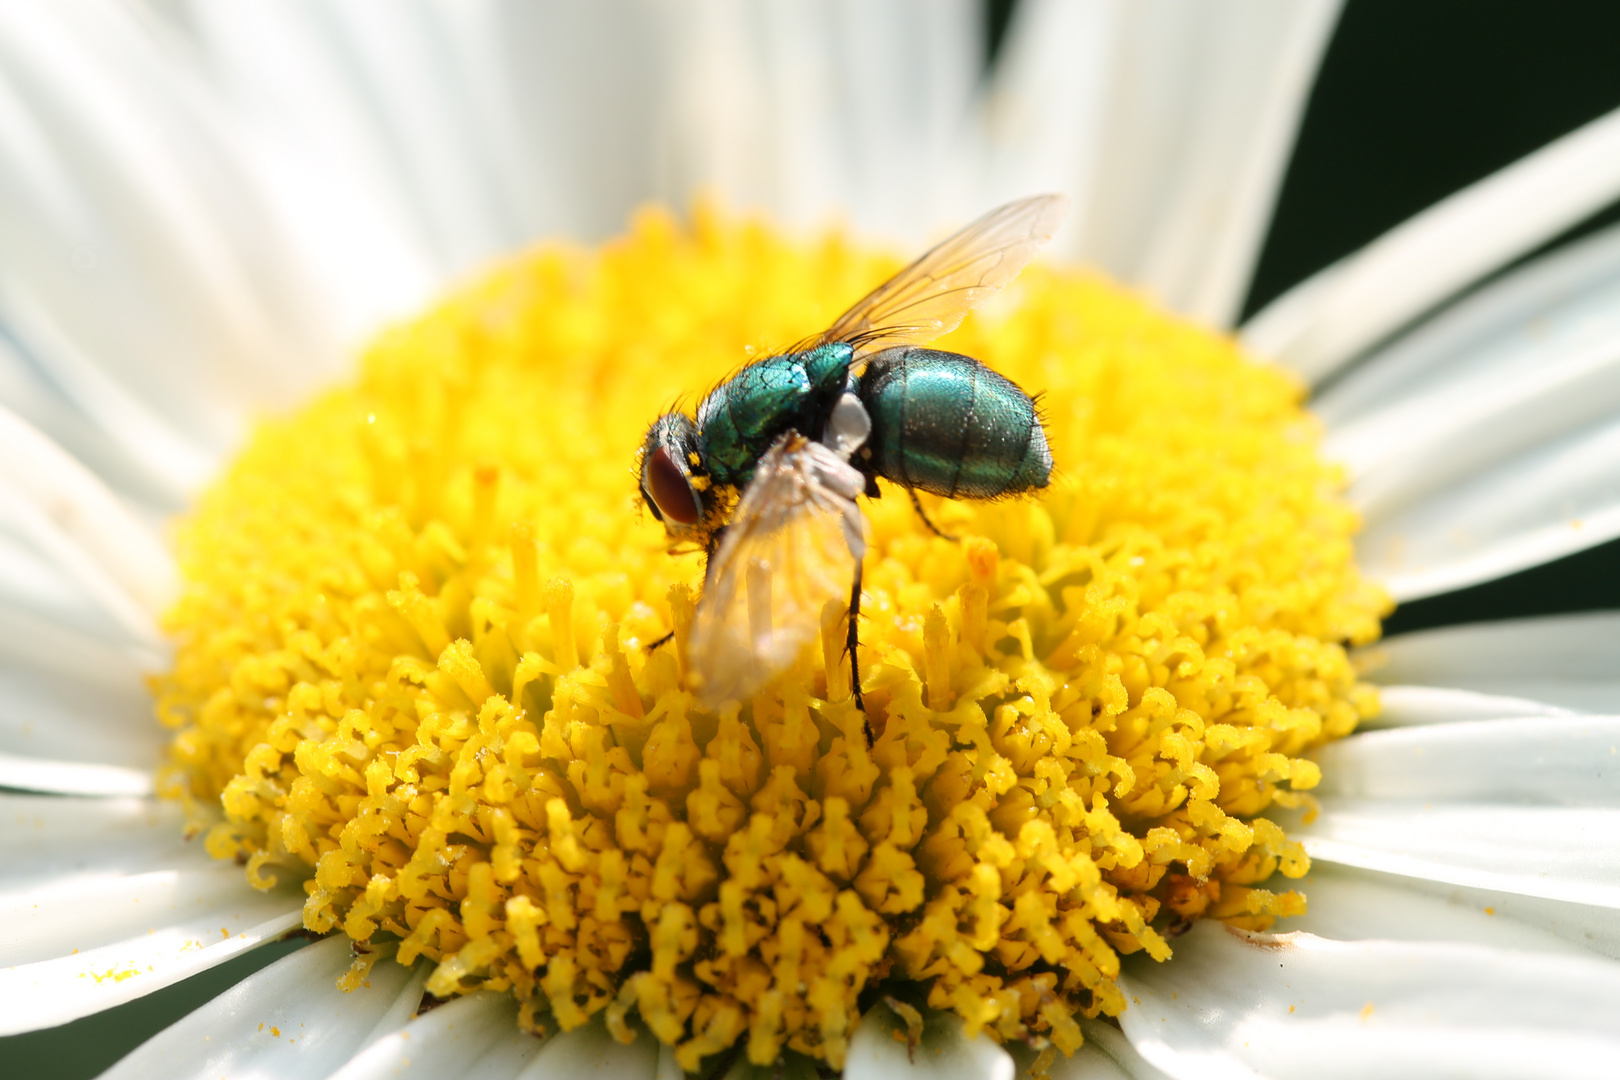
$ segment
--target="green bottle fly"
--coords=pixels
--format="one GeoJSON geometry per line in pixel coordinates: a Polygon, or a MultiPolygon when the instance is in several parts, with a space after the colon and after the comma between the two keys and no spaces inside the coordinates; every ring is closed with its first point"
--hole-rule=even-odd
{"type": "Polygon", "coordinates": [[[851,692],[859,708],[858,618],[866,525],[854,499],[877,495],[880,476],[904,488],[922,513],[917,490],[952,498],[993,499],[1046,487],[1053,462],[1035,401],[1018,386],[970,357],[923,348],[1012,280],[1056,230],[1066,207],[1062,195],[1023,199],[991,212],[942,243],[856,303],[824,333],[802,345],[747,365],[700,400],[694,416],[672,411],[655,419],[644,440],[639,467],[643,499],[673,540],[700,544],[707,556],[704,590],[689,634],[689,679],[704,705],[743,699],[800,655],[847,584],[851,692]]]}

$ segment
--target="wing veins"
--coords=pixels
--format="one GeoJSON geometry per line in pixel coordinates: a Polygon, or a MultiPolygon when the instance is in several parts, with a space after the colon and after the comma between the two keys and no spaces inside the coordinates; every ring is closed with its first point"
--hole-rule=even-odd
{"type": "Polygon", "coordinates": [[[708,705],[747,696],[794,661],[803,647],[819,632],[821,609],[827,599],[845,594],[854,571],[851,531],[864,548],[864,522],[853,500],[863,483],[860,473],[827,448],[789,433],[763,456],[721,546],[693,626],[690,650],[698,695],[708,705]]]}
{"type": "Polygon", "coordinates": [[[855,344],[858,356],[898,345],[920,343],[953,329],[970,310],[979,305],[1014,278],[1054,233],[1068,204],[1061,194],[1030,197],[993,210],[950,237],[866,295],[836,320],[816,342],[845,341],[855,344]],[[900,320],[921,310],[926,317],[905,324],[900,320]]]}

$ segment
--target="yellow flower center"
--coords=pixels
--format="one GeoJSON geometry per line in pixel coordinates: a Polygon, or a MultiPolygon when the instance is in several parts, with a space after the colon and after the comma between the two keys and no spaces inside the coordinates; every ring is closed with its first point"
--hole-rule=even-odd
{"type": "Polygon", "coordinates": [[[510,989],[529,1023],[573,1028],[600,1012],[622,1038],[636,1016],[690,1068],[740,1042],[756,1064],[792,1049],[840,1066],[861,1009],[877,990],[961,1015],[968,1029],[1072,1051],[1081,1042],[1075,1014],[1120,1013],[1119,955],[1143,950],[1162,961],[1185,920],[1206,915],[1256,929],[1304,907],[1301,896],[1257,887],[1276,870],[1299,877],[1308,860],[1263,813],[1300,802],[1319,774],[1307,754],[1377,707],[1343,649],[1374,638],[1387,601],[1352,565],[1353,513],[1339,502],[1295,380],[1247,361],[1230,340],[1176,321],[1094,276],[1035,267],[939,346],[975,356],[1041,396],[1058,472],[1039,500],[927,504],[955,544],[930,533],[897,488],[869,503],[861,662],[874,746],[848,696],[842,622],[822,628],[825,645],[749,702],[707,713],[684,688],[685,638],[702,572],[699,556],[668,553],[663,529],[640,509],[632,466],[646,424],[680,395],[704,391],[749,354],[809,335],[899,264],[833,236],[809,245],[701,211],[689,230],[654,212],[598,253],[551,246],[513,260],[372,345],[356,382],[327,392],[293,417],[267,422],[178,533],[186,589],[169,622],[178,643],[175,671],[158,682],[160,716],[174,728],[173,787],[224,807],[209,850],[246,860],[250,881],[268,888],[277,866],[306,880],[305,926],[437,961],[432,994],[510,989]]]}

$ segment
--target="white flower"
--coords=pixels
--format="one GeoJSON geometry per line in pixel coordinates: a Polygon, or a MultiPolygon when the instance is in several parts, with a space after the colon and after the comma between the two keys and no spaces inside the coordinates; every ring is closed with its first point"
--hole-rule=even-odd
{"type": "MultiPolygon", "coordinates": [[[[408,310],[479,259],[545,233],[608,234],[639,199],[685,202],[704,185],[803,223],[839,210],[865,230],[912,241],[1011,195],[1059,187],[1079,208],[1059,254],[1094,261],[1193,317],[1229,325],[1241,300],[1335,5],[1331,1],[1025,3],[995,82],[980,95],[976,4],[570,4],[201,0],[169,4],[8,0],[0,9],[0,780],[0,957],[0,1032],[16,1034],[99,1012],[218,964],[300,924],[297,889],[257,893],[180,837],[179,811],[148,796],[160,742],[140,673],[162,666],[166,649],[154,625],[172,576],[161,524],[214,469],[256,409],[298,399],[384,314],[408,310]]],[[[1321,817],[1295,827],[1314,858],[1309,913],[1280,935],[1238,935],[1206,922],[1178,940],[1173,963],[1127,965],[1122,1031],[1099,1023],[1055,1076],[1606,1076],[1620,1056],[1620,718],[1620,616],[1597,614],[1428,632],[1381,645],[1385,713],[1374,728],[1325,750],[1321,817]]],[[[1610,230],[1514,269],[1408,334],[1397,330],[1620,195],[1620,115],[1608,116],[1447,200],[1282,298],[1243,331],[1251,346],[1315,380],[1340,375],[1315,403],[1367,519],[1361,564],[1403,600],[1431,595],[1540,563],[1620,534],[1620,233],[1610,230]]],[[[509,998],[469,996],[413,1019],[426,972],[379,964],[364,991],[335,990],[350,955],[340,938],[286,956],[151,1040],[110,1075],[417,1076],[673,1076],[673,1061],[649,1039],[623,1047],[595,1026],[543,1043],[516,1032],[509,998]]],[[[1007,1080],[1013,1060],[936,1017],[913,1066],[876,1008],[849,1053],[849,1077],[905,1072],[1007,1080]]]]}

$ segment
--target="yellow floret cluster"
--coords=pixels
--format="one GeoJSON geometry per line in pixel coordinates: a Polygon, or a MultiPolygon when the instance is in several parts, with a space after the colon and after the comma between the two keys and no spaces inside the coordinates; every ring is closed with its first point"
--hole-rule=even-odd
{"type": "Polygon", "coordinates": [[[1257,929],[1304,906],[1300,895],[1259,887],[1275,870],[1297,878],[1308,860],[1264,813],[1302,801],[1319,774],[1308,755],[1377,707],[1344,648],[1374,638],[1387,601],[1352,565],[1353,513],[1339,502],[1295,380],[1247,360],[1231,340],[1180,322],[1094,275],[1036,267],[938,346],[976,356],[1041,397],[1058,472],[1039,499],[924,504],[957,544],[930,533],[897,488],[870,502],[859,661],[874,744],[849,696],[843,619],[828,619],[822,646],[752,700],[706,712],[685,689],[685,640],[702,574],[700,556],[670,554],[662,527],[640,508],[632,466],[646,425],[680,396],[706,389],[753,353],[810,335],[900,264],[833,234],[810,244],[700,209],[689,226],[654,211],[600,252],[551,245],[511,260],[371,345],[357,378],[284,419],[267,420],[177,533],[186,587],[168,622],[178,644],[174,671],[157,682],[159,716],[175,729],[170,785],[185,797],[223,805],[209,850],[246,861],[250,881],[306,877],[305,927],[436,962],[432,994],[509,989],[530,1026],[576,1027],[600,1013],[620,1038],[647,1027],[691,1070],[735,1045],[760,1064],[791,1050],[839,1067],[861,1012],[881,994],[959,1014],[969,1031],[1070,1052],[1081,1042],[1076,1016],[1121,1013],[1120,955],[1170,956],[1174,934],[1202,915],[1257,929]]]}

